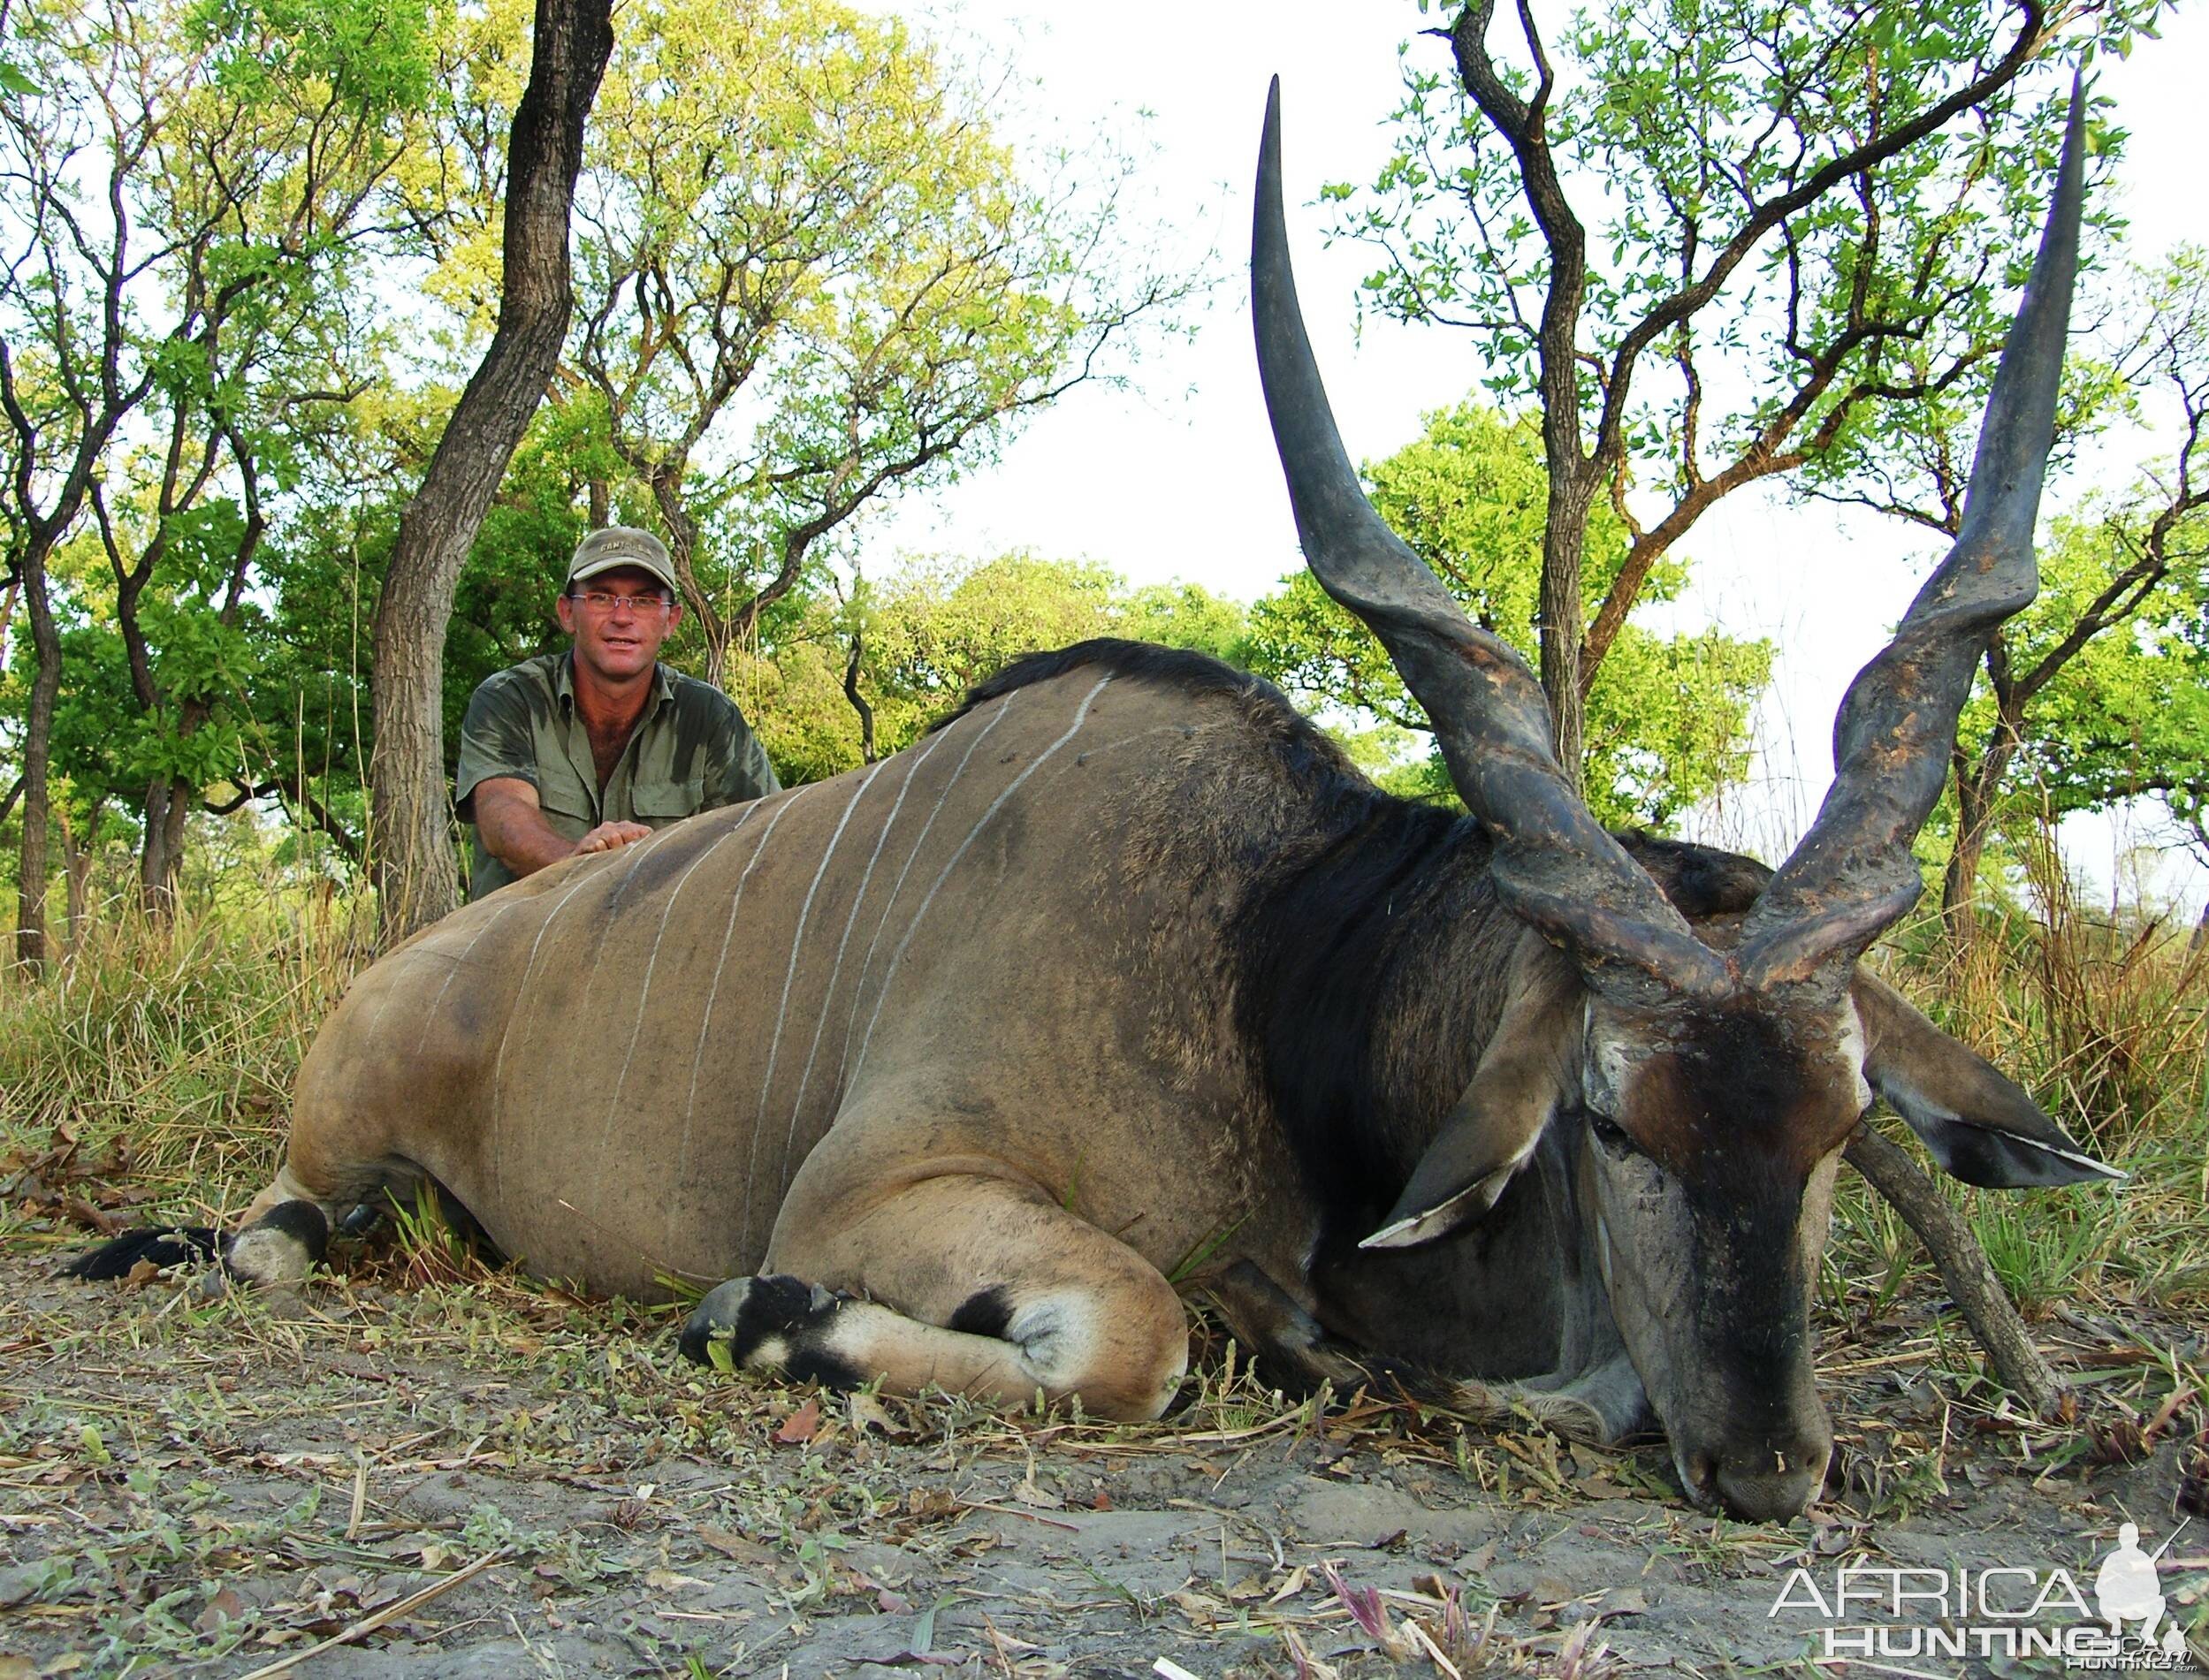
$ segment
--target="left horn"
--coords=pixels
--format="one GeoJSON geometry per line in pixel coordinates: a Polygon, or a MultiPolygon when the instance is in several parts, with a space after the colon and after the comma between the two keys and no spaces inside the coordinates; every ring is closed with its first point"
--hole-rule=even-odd
{"type": "Polygon", "coordinates": [[[1665,995],[1719,992],[1728,983],[1725,961],[1698,941],[1655,884],[1598,823],[1565,777],[1553,753],[1550,714],[1538,683],[1515,651],[1468,620],[1433,574],[1384,523],[1365,498],[1339,437],[1299,311],[1290,263],[1282,201],[1277,77],[1269,90],[1259,168],[1252,258],[1253,302],[1261,378],[1306,561],[1327,592],[1371,627],[1430,718],[1454,786],[1497,843],[1491,873],[1512,912],[1569,951],[1591,983],[1621,985],[1646,1001],[1649,979],[1665,995]]]}
{"type": "Polygon", "coordinates": [[[1981,430],[1956,544],[1920,590],[1889,645],[1859,673],[1844,697],[1835,723],[1835,778],[1816,820],[1746,918],[1737,951],[1751,984],[1809,980],[1817,974],[1839,975],[1919,897],[1923,884],[1909,846],[1939,797],[1976,668],[2001,624],[2030,603],[2038,589],[2033,535],[2053,425],[2078,250],[2083,187],[2084,87],[2075,80],[2056,196],[2019,312],[2005,345],[1981,430]]]}

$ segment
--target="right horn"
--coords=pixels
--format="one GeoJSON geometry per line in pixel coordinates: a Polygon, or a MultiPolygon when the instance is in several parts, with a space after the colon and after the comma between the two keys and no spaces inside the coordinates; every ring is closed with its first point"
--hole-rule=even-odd
{"type": "Polygon", "coordinates": [[[1845,984],[1848,965],[1918,899],[1923,885],[1910,844],[1939,795],[1976,668],[2001,624],[2032,601],[2038,587],[2032,536],[2050,448],[2077,258],[2083,187],[2084,90],[2075,80],[2055,200],[2023,299],[2004,347],[1978,442],[1956,544],[1917,594],[1890,644],[1853,680],[1837,715],[1834,737],[1835,779],[1810,829],[1775,876],[1744,923],[1737,951],[1745,977],[1756,985],[1809,981],[1845,984]]]}
{"type": "Polygon", "coordinates": [[[1453,785],[1496,843],[1491,871],[1500,895],[1515,914],[1568,951],[1590,982],[1642,1003],[1728,989],[1725,961],[1698,940],[1652,879],[1600,825],[1564,776],[1551,748],[1551,717],[1538,682],[1512,649],[1473,624],[1424,563],[1387,527],[1366,498],[1341,442],[1301,318],[1290,264],[1282,200],[1277,77],[1269,90],[1260,159],[1252,252],[1253,308],[1261,381],[1306,563],[1327,592],[1370,627],[1431,720],[1453,785]]]}

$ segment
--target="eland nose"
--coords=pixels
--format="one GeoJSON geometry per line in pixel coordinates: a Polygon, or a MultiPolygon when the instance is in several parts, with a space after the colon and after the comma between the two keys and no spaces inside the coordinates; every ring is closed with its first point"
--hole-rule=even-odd
{"type": "Polygon", "coordinates": [[[1716,1494],[1731,1513],[1741,1520],[1785,1522],[1802,1513],[1824,1486],[1832,1448],[1830,1433],[1778,1448],[1767,1446],[1719,1455],[1713,1468],[1716,1494]]]}

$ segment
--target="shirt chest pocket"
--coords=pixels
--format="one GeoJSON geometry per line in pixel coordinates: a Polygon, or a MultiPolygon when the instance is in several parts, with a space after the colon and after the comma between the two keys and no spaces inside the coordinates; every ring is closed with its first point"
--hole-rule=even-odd
{"type": "Polygon", "coordinates": [[[596,824],[596,802],[577,775],[561,761],[540,759],[538,796],[541,810],[554,831],[569,839],[579,839],[596,824]]]}
{"type": "Polygon", "coordinates": [[[702,776],[683,780],[645,780],[633,785],[630,802],[635,820],[656,830],[700,812],[704,802],[704,781],[702,776]]]}

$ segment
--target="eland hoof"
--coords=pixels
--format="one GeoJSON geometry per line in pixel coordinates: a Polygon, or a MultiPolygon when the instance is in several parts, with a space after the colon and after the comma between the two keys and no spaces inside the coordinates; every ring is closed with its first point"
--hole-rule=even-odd
{"type": "Polygon", "coordinates": [[[826,1289],[788,1275],[731,1278],[706,1294],[686,1322],[678,1344],[682,1356],[695,1363],[725,1370],[763,1367],[781,1370],[790,1364],[790,1342],[837,1305],[837,1297],[826,1289]]]}

